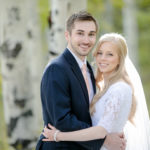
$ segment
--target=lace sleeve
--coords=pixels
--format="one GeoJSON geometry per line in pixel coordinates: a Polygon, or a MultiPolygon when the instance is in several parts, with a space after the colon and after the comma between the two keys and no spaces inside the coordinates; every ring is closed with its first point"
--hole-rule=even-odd
{"type": "Polygon", "coordinates": [[[98,125],[102,126],[103,127],[109,132],[114,132],[118,130],[123,127],[126,121],[127,121],[131,106],[132,100],[132,92],[131,88],[127,85],[122,85],[120,86],[112,87],[107,94],[106,97],[104,106],[104,110],[103,114],[98,123],[98,125]]]}

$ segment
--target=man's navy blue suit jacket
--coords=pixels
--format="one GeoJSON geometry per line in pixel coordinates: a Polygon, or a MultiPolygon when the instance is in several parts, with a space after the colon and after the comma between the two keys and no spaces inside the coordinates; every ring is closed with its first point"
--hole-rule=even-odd
{"type": "MultiPolygon", "coordinates": [[[[51,124],[61,131],[73,131],[83,129],[92,126],[91,118],[89,111],[89,102],[88,93],[84,79],[81,71],[75,59],[67,48],[63,53],[51,63],[47,66],[44,72],[41,83],[41,97],[43,114],[44,124],[45,125],[51,124]]],[[[36,150],[74,150],[99,150],[103,143],[104,139],[95,140],[83,142],[43,142],[41,141],[44,137],[41,135],[36,147],[36,150]]],[[[88,63],[88,68],[90,73],[94,91],[94,93],[96,92],[95,81],[94,77],[93,72],[90,65],[88,63]]]]}

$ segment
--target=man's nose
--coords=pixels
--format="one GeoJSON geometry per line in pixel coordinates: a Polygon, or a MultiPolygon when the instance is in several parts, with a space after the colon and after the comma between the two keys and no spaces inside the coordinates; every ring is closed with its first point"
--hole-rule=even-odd
{"type": "Polygon", "coordinates": [[[85,43],[89,43],[89,41],[90,41],[88,36],[84,36],[83,42],[85,43]]]}

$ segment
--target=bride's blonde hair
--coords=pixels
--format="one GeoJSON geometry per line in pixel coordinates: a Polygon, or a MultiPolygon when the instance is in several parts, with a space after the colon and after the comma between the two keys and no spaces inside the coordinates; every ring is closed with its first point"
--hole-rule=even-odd
{"type": "Polygon", "coordinates": [[[126,70],[125,67],[125,57],[126,59],[128,49],[127,44],[125,38],[121,35],[117,33],[110,33],[106,34],[103,34],[105,35],[101,36],[98,42],[95,50],[93,54],[94,57],[96,57],[99,50],[102,44],[106,42],[110,42],[118,46],[117,52],[119,57],[119,64],[116,69],[109,77],[107,82],[105,82],[105,85],[103,89],[102,90],[98,83],[104,81],[102,72],[97,68],[96,75],[96,85],[98,89],[98,90],[91,103],[90,108],[90,112],[92,116],[95,111],[95,105],[98,100],[103,96],[110,86],[111,85],[121,79],[122,80],[123,80],[128,84],[131,86],[132,90],[132,104],[130,113],[128,118],[133,124],[133,119],[136,109],[136,100],[134,94],[134,89],[132,84],[130,80],[126,70]]]}

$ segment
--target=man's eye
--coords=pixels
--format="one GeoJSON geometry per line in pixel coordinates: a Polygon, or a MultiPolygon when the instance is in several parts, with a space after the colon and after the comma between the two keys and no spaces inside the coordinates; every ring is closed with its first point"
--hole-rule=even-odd
{"type": "Polygon", "coordinates": [[[83,33],[79,32],[80,33],[76,33],[79,35],[83,35],[83,33]]]}
{"type": "Polygon", "coordinates": [[[89,36],[95,36],[95,34],[89,34],[89,36]]]}

